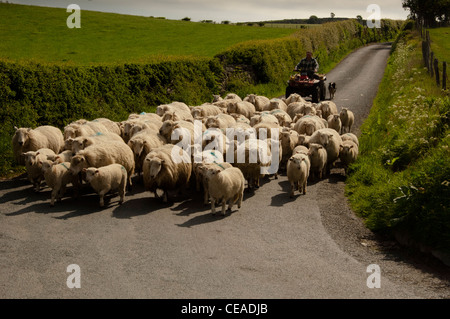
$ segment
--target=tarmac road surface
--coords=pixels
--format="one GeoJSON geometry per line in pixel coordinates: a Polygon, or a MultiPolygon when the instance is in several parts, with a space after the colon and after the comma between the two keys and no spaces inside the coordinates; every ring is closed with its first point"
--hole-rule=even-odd
{"type": "MultiPolygon", "coordinates": [[[[253,193],[247,192],[241,209],[235,208],[225,216],[210,214],[210,207],[202,204],[202,195],[191,188],[187,193],[173,197],[172,203],[164,204],[145,191],[136,178],[133,190],[128,193],[123,204],[118,204],[118,196],[110,197],[107,209],[99,209],[97,195],[86,188],[80,199],[71,198],[71,189],[56,207],[49,207],[50,189],[45,188],[36,194],[25,177],[0,182],[0,295],[1,299],[18,298],[183,298],[284,299],[325,298],[449,298],[450,292],[447,271],[439,262],[412,257],[394,242],[379,239],[365,228],[349,208],[343,193],[345,178],[341,169],[333,169],[330,178],[308,185],[307,194],[288,198],[289,185],[284,173],[277,179],[265,177],[261,187],[253,193]],[[69,288],[67,282],[76,282],[66,268],[73,263],[79,266],[80,288],[69,288]],[[368,278],[374,278],[372,263],[380,267],[380,288],[368,288],[368,278]]],[[[356,115],[355,134],[369,111],[383,73],[390,50],[390,43],[366,46],[352,53],[328,74],[328,81],[337,82],[337,92],[334,100],[339,107],[348,106],[356,115]]]]}

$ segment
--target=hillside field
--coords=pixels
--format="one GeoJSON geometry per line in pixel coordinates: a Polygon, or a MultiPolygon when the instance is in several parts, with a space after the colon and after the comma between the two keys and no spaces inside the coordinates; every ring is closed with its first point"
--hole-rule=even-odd
{"type": "Polygon", "coordinates": [[[284,37],[293,33],[293,29],[255,27],[182,21],[106,13],[81,10],[81,29],[71,29],[67,27],[66,21],[70,14],[64,9],[19,5],[1,3],[0,8],[0,58],[5,58],[11,60],[32,60],[38,62],[67,62],[77,64],[138,62],[146,62],[154,56],[197,56],[212,57],[216,54],[235,44],[250,40],[260,40],[284,37]]]}

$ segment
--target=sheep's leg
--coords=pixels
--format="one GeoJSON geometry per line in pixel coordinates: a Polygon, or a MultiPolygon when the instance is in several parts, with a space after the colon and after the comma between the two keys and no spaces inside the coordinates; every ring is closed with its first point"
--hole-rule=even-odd
{"type": "Polygon", "coordinates": [[[238,208],[241,208],[241,206],[243,198],[243,191],[239,194],[238,203],[238,208]]]}
{"type": "Polygon", "coordinates": [[[205,186],[204,191],[204,205],[207,205],[209,200],[209,192],[207,188],[205,186]]]}
{"type": "Polygon", "coordinates": [[[211,198],[211,212],[214,216],[215,214],[215,198],[211,198]]]}
{"type": "MultiPolygon", "coordinates": [[[[225,215],[226,213],[226,207],[227,201],[224,199],[222,199],[222,215],[225,215]]],[[[230,205],[232,205],[231,200],[230,201],[230,205]]]]}
{"type": "Polygon", "coordinates": [[[292,198],[294,197],[295,187],[295,183],[293,182],[291,182],[291,188],[290,197],[292,198]]]}
{"type": "Polygon", "coordinates": [[[100,202],[100,207],[104,207],[104,195],[106,194],[108,190],[102,190],[99,192],[100,202]]]}
{"type": "Polygon", "coordinates": [[[168,196],[167,191],[164,190],[163,193],[163,202],[166,203],[168,202],[168,196]]]}
{"type": "Polygon", "coordinates": [[[303,193],[305,196],[306,193],[307,183],[305,180],[303,183],[303,193]]]}
{"type": "Polygon", "coordinates": [[[124,185],[120,187],[119,191],[120,201],[119,199],[119,204],[122,204],[124,201],[125,194],[126,190],[126,186],[124,185]]]}
{"type": "Polygon", "coordinates": [[[55,199],[57,196],[59,190],[57,190],[59,189],[55,187],[52,189],[51,198],[50,206],[53,207],[55,203],[55,199]]]}

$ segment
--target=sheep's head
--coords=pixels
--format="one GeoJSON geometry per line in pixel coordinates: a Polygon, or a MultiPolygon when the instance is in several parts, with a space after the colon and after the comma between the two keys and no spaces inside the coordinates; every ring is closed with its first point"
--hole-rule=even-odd
{"type": "Polygon", "coordinates": [[[317,158],[319,155],[319,150],[325,148],[322,145],[314,143],[311,143],[309,147],[308,155],[312,158],[317,158]]]}
{"type": "Polygon", "coordinates": [[[144,148],[145,141],[140,138],[133,138],[128,142],[128,146],[130,147],[133,152],[135,156],[135,158],[138,158],[141,154],[144,148]]]}
{"type": "Polygon", "coordinates": [[[72,150],[73,139],[74,138],[70,137],[66,139],[65,138],[64,145],[64,149],[67,150],[72,150]]]}
{"type": "Polygon", "coordinates": [[[16,131],[15,133],[17,137],[17,141],[18,145],[22,147],[23,146],[26,144],[29,139],[29,134],[32,129],[30,128],[17,128],[16,126],[16,131]]]}
{"type": "Polygon", "coordinates": [[[48,160],[44,160],[43,162],[42,160],[42,166],[41,168],[44,173],[51,169],[52,168],[54,163],[52,161],[48,160]]]}
{"type": "Polygon", "coordinates": [[[100,172],[98,168],[90,167],[88,168],[83,168],[83,170],[82,170],[86,175],[86,180],[89,184],[95,177],[100,176],[100,172]]]}
{"type": "Polygon", "coordinates": [[[156,178],[163,168],[165,164],[165,160],[157,157],[152,157],[154,158],[145,158],[147,159],[145,160],[150,162],[149,176],[153,179],[156,178]]]}
{"type": "Polygon", "coordinates": [[[167,121],[164,121],[159,131],[160,134],[165,137],[170,137],[171,134],[176,124],[174,121],[170,120],[165,120],[167,121]]]}
{"type": "Polygon", "coordinates": [[[75,175],[82,171],[83,168],[87,168],[87,162],[84,156],[79,154],[72,157],[71,162],[70,171],[72,175],[75,175]]]}
{"type": "Polygon", "coordinates": [[[22,153],[23,159],[24,157],[25,165],[28,167],[34,164],[35,160],[36,160],[37,152],[33,151],[29,151],[25,153],[22,153]]]}
{"type": "Polygon", "coordinates": [[[305,154],[297,153],[289,158],[290,166],[292,166],[299,170],[301,170],[301,166],[303,162],[306,162],[306,156],[305,154]]]}
{"type": "Polygon", "coordinates": [[[78,153],[80,151],[86,148],[87,146],[92,145],[92,140],[86,137],[81,136],[74,139],[72,139],[72,155],[74,155],[78,153]]]}

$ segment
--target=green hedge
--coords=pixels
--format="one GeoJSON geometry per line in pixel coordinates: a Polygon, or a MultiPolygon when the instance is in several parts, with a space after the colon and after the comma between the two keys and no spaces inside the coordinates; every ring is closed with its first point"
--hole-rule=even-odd
{"type": "Polygon", "coordinates": [[[369,29],[360,25],[355,19],[341,22],[328,23],[316,28],[302,30],[289,37],[272,40],[249,41],[232,47],[212,59],[204,58],[174,58],[156,57],[152,63],[82,66],[47,64],[30,62],[26,63],[0,60],[0,119],[3,124],[0,130],[0,175],[4,176],[13,168],[11,138],[14,133],[14,126],[23,127],[34,127],[47,124],[62,128],[73,120],[84,118],[89,120],[99,117],[107,117],[115,121],[124,120],[131,112],[151,112],[160,104],[175,101],[182,101],[190,105],[198,105],[211,100],[213,94],[224,94],[228,92],[234,92],[242,96],[253,93],[271,96],[281,95],[284,90],[286,81],[294,67],[305,54],[305,50],[312,50],[319,60],[322,72],[326,72],[343,57],[352,50],[370,42],[388,40],[398,32],[401,23],[397,21],[383,20],[381,29],[369,29]]]}

